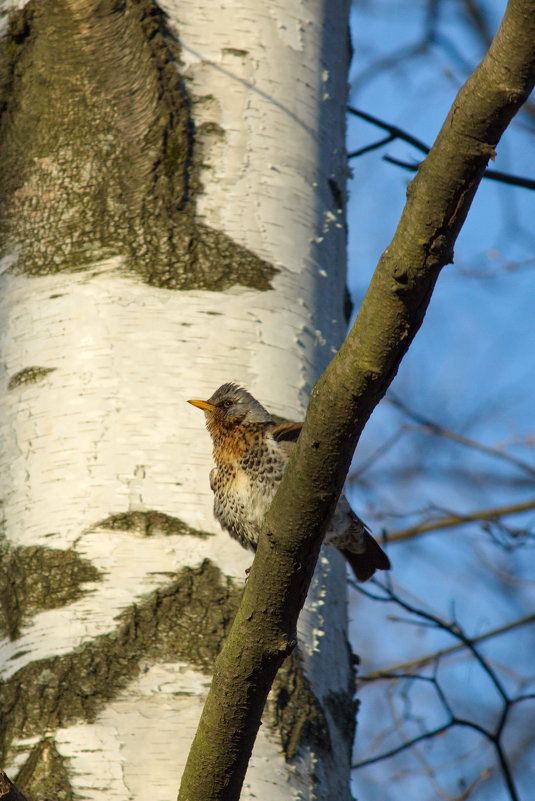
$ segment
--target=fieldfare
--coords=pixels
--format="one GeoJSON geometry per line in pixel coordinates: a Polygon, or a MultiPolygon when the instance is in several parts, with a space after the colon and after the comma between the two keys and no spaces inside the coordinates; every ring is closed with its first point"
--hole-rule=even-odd
{"type": "MultiPolygon", "coordinates": [[[[207,401],[190,399],[189,403],[205,411],[206,424],[213,441],[213,454],[216,466],[210,471],[210,484],[214,494],[214,514],[223,528],[245,548],[255,551],[262,523],[281,479],[291,451],[300,433],[303,423],[289,423],[277,424],[267,410],[245,389],[233,383],[225,383],[207,401]]],[[[348,561],[358,581],[367,581],[377,569],[386,570],[390,568],[389,559],[375,540],[364,523],[352,511],[345,497],[341,495],[325,536],[325,543],[335,545],[348,561]]]]}

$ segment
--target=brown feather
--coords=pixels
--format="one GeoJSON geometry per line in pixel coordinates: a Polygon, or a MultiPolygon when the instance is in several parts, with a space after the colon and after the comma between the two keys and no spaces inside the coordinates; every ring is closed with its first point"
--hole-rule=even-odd
{"type": "Polygon", "coordinates": [[[302,422],[290,422],[277,425],[270,431],[275,440],[280,442],[285,441],[296,442],[300,434],[303,424],[302,422]]]}
{"type": "MultiPolygon", "coordinates": [[[[384,570],[389,570],[391,566],[388,557],[370,533],[364,530],[364,549],[362,553],[358,553],[339,547],[339,549],[349,564],[357,581],[362,582],[367,580],[374,574],[377,569],[384,570]]],[[[303,422],[285,422],[274,427],[271,431],[273,438],[287,448],[289,453],[298,438],[303,426],[303,422]]],[[[359,525],[366,529],[365,524],[357,518],[359,525]]]]}

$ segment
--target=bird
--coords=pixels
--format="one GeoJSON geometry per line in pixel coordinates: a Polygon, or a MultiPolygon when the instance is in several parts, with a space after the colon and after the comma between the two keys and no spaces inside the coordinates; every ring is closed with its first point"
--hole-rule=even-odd
{"type": "MultiPolygon", "coordinates": [[[[212,439],[215,466],[210,473],[210,485],[214,495],[214,515],[224,530],[246,548],[255,552],[263,520],[278,487],[291,452],[304,423],[296,422],[277,423],[269,412],[242,386],[232,382],[223,384],[206,400],[191,399],[189,403],[204,411],[206,425],[212,439]]],[[[360,518],[354,513],[344,495],[341,495],[325,535],[324,543],[336,546],[348,562],[357,581],[364,582],[378,570],[387,570],[391,567],[389,559],[360,518]]]]}

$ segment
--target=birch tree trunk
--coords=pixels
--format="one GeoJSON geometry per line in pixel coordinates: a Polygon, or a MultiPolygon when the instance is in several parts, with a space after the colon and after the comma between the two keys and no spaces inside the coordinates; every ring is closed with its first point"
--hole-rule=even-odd
{"type": "MultiPolygon", "coordinates": [[[[237,0],[168,0],[158,6],[150,0],[21,0],[4,3],[0,98],[3,113],[0,133],[2,480],[2,732],[3,764],[30,799],[173,799],[210,680],[210,670],[236,609],[250,555],[218,530],[211,514],[210,443],[200,415],[184,402],[190,397],[206,397],[223,382],[237,379],[277,415],[302,417],[309,390],[340,343],[344,332],[345,184],[344,123],[347,61],[347,2],[237,0]]],[[[300,624],[300,647],[277,679],[247,775],[242,799],[350,799],[349,772],[354,715],[350,653],[346,644],[345,570],[337,554],[321,559],[300,624]]]]}

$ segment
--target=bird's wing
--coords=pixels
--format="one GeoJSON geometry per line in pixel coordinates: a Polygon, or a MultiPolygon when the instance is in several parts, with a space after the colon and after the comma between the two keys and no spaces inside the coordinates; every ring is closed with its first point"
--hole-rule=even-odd
{"type": "Polygon", "coordinates": [[[296,442],[303,426],[303,422],[290,422],[277,425],[270,431],[274,439],[279,442],[296,442]]]}
{"type": "MultiPolygon", "coordinates": [[[[365,523],[354,513],[343,494],[340,498],[327,532],[325,542],[336,545],[349,563],[358,581],[365,581],[373,575],[376,569],[386,570],[390,569],[390,561],[378,543],[374,539],[365,523]]],[[[295,422],[289,422],[276,425],[271,431],[273,438],[279,443],[281,448],[289,455],[299,436],[303,423],[295,422]]]]}
{"type": "Polygon", "coordinates": [[[215,492],[216,487],[215,485],[215,481],[218,470],[214,467],[210,472],[209,476],[210,486],[212,491],[215,492]]]}

